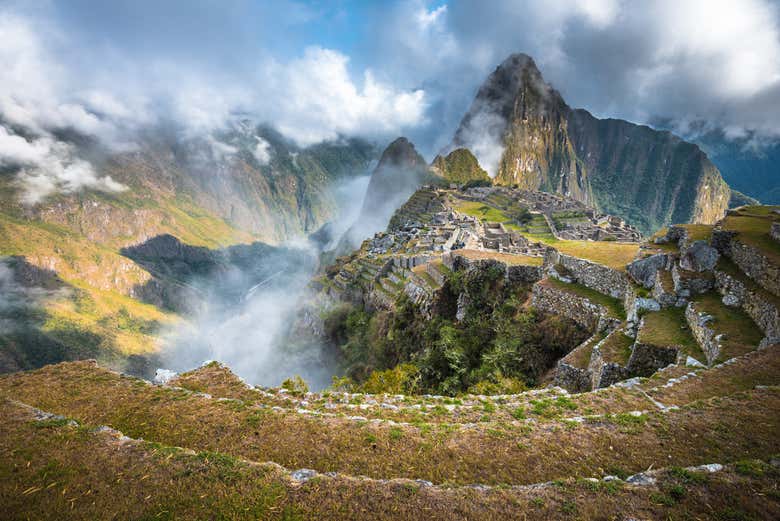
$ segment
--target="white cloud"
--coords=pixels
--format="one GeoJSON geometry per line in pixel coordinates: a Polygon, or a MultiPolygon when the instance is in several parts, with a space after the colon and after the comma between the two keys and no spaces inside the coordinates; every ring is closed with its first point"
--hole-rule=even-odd
{"type": "Polygon", "coordinates": [[[255,136],[257,142],[253,152],[255,158],[260,165],[267,165],[270,161],[270,150],[271,148],[269,143],[265,140],[259,136],[255,136]]]}
{"type": "Polygon", "coordinates": [[[22,201],[27,204],[36,204],[47,196],[58,191],[69,193],[85,188],[114,192],[124,190],[125,187],[108,176],[98,176],[90,163],[76,157],[72,146],[47,136],[28,140],[12,133],[0,125],[0,165],[20,167],[19,178],[22,188],[22,201]]]}
{"type": "Polygon", "coordinates": [[[370,70],[364,71],[362,85],[353,82],[347,68],[349,58],[339,52],[318,47],[308,47],[302,57],[285,64],[273,62],[267,65],[262,72],[265,87],[264,100],[258,103],[261,111],[284,134],[302,145],[312,144],[327,139],[335,139],[341,134],[392,134],[400,132],[403,127],[418,125],[423,122],[425,113],[425,100],[423,90],[401,91],[377,81],[370,70]]]}

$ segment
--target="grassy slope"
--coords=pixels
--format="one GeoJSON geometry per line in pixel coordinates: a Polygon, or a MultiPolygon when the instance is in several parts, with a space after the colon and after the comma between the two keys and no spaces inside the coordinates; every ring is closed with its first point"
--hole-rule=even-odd
{"type": "Polygon", "coordinates": [[[658,486],[636,488],[619,483],[608,484],[569,479],[534,489],[487,489],[423,487],[412,481],[383,482],[320,476],[302,484],[291,481],[284,470],[271,464],[254,464],[219,453],[189,453],[179,449],[150,442],[117,439],[115,434],[90,432],[88,427],[68,425],[61,421],[35,420],[31,411],[6,401],[0,405],[5,420],[0,427],[0,454],[6,464],[0,467],[0,498],[10,518],[61,519],[288,519],[412,519],[424,511],[427,519],[511,518],[521,513],[529,519],[566,519],[576,516],[589,518],[630,514],[638,518],[697,517],[713,514],[745,517],[780,514],[776,500],[777,471],[761,461],[747,461],[714,475],[672,469],[658,474],[658,486]]]}
{"type": "Polygon", "coordinates": [[[628,473],[672,463],[684,466],[714,461],[723,462],[778,452],[775,433],[780,426],[780,420],[774,412],[780,403],[780,394],[776,389],[758,390],[703,402],[662,414],[652,413],[631,419],[624,415],[600,417],[582,424],[559,423],[555,426],[522,422],[501,422],[454,429],[446,424],[422,426],[365,423],[339,418],[326,418],[251,407],[241,402],[222,402],[173,389],[151,387],[142,382],[103,371],[83,362],[49,366],[36,372],[0,377],[0,394],[91,424],[107,424],[131,436],[170,445],[185,446],[200,451],[214,451],[258,461],[272,460],[290,468],[308,468],[381,478],[404,477],[427,479],[436,483],[468,484],[533,483],[568,476],[599,476],[605,468],[622,466],[628,473]],[[703,443],[700,432],[716,432],[703,443]],[[738,426],[752,424],[749,433],[738,426]]]}

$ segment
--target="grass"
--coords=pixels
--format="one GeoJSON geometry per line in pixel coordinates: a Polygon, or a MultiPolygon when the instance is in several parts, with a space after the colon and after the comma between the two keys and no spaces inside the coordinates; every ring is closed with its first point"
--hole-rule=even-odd
{"type": "Polygon", "coordinates": [[[547,244],[557,249],[562,253],[594,262],[621,271],[625,271],[626,265],[632,262],[636,256],[639,250],[639,244],[635,243],[630,243],[610,241],[579,241],[557,240],[543,241],[547,244]]]}
{"type": "Polygon", "coordinates": [[[602,333],[598,333],[592,337],[585,343],[577,347],[564,358],[565,362],[574,367],[582,369],[586,369],[589,364],[594,346],[599,342],[604,339],[604,335],[602,333]]]}
{"type": "Polygon", "coordinates": [[[630,358],[631,352],[631,348],[634,342],[634,339],[626,335],[619,329],[610,334],[607,338],[601,345],[599,349],[604,360],[608,362],[613,362],[625,366],[630,358]]]}
{"type": "Polygon", "coordinates": [[[625,310],[621,300],[608,296],[578,283],[566,283],[554,278],[548,278],[546,283],[551,286],[561,290],[569,292],[589,300],[594,303],[603,306],[611,317],[625,319],[625,310]]]}
{"type": "Polygon", "coordinates": [[[457,200],[453,205],[455,210],[470,216],[475,217],[484,221],[502,223],[512,220],[504,212],[481,201],[473,201],[457,200]]]}
{"type": "MultiPolygon", "coordinates": [[[[250,428],[248,418],[256,416],[250,403],[221,402],[178,390],[137,384],[135,379],[107,372],[87,362],[52,365],[40,370],[0,378],[0,394],[86,423],[111,425],[131,436],[166,445],[186,446],[198,452],[209,451],[256,461],[274,461],[290,468],[308,468],[381,478],[407,477],[441,483],[525,484],[550,480],[565,475],[592,475],[609,466],[624,465],[631,472],[665,464],[669,455],[682,466],[715,461],[728,462],[731,454],[741,454],[740,459],[777,452],[776,429],[780,428],[780,419],[773,413],[780,404],[780,390],[753,391],[662,414],[649,413],[641,434],[622,432],[617,426],[596,421],[572,426],[555,423],[556,435],[550,437],[550,426],[543,423],[516,426],[489,421],[466,429],[440,422],[438,428],[425,432],[412,425],[357,422],[336,417],[322,417],[270,410],[250,428]],[[719,437],[704,439],[695,433],[718,430],[719,437]],[[375,447],[364,442],[368,433],[376,437],[375,447]],[[510,435],[498,437],[488,431],[504,430],[510,435]],[[748,424],[755,426],[748,433],[737,426],[748,424]],[[501,465],[496,465],[495,454],[502,454],[501,465]],[[396,428],[401,430],[402,442],[397,441],[396,428]],[[661,442],[665,446],[661,452],[656,449],[661,442]]],[[[573,414],[580,405],[574,398],[535,398],[529,405],[530,414],[573,414]]]]}
{"type": "Polygon", "coordinates": [[[464,249],[457,250],[452,254],[457,255],[461,255],[471,260],[491,259],[499,261],[511,266],[519,265],[534,266],[542,266],[544,258],[525,255],[521,255],[487,251],[471,250],[464,249]]]}
{"type": "Polygon", "coordinates": [[[698,240],[709,242],[712,236],[713,225],[695,224],[682,224],[678,227],[684,228],[687,232],[689,242],[700,241],[698,240]]]}
{"type": "Polygon", "coordinates": [[[684,308],[667,308],[659,311],[647,312],[643,317],[643,324],[638,335],[638,341],[643,343],[662,347],[669,346],[674,346],[682,348],[684,352],[703,363],[707,360],[692,334],[686,320],[684,308]]]}
{"type": "Polygon", "coordinates": [[[707,313],[715,319],[707,325],[718,334],[724,334],[725,338],[722,342],[722,351],[717,361],[722,361],[732,357],[744,354],[757,348],[764,335],[751,318],[741,309],[728,307],[723,304],[719,295],[711,293],[695,297],[694,302],[697,311],[707,313]]]}
{"type": "Polygon", "coordinates": [[[772,222],[780,220],[780,216],[771,212],[780,208],[780,206],[752,206],[738,210],[736,214],[727,216],[723,221],[722,226],[724,230],[737,232],[739,241],[756,248],[764,254],[775,265],[780,265],[780,243],[772,239],[769,234],[772,222]]]}
{"type": "Polygon", "coordinates": [[[89,428],[66,426],[48,429],[35,429],[30,421],[30,411],[5,401],[0,407],[4,421],[0,427],[0,495],[5,515],[11,519],[213,519],[228,520],[261,519],[378,519],[415,519],[422,511],[429,520],[513,518],[520,511],[530,519],[565,519],[573,510],[585,518],[617,518],[636,511],[652,518],[707,517],[714,511],[740,512],[752,516],[776,516],[779,507],[770,494],[777,481],[776,471],[767,465],[751,462],[749,467],[767,469],[762,472],[738,473],[732,469],[710,476],[706,483],[687,482],[676,473],[664,472],[658,476],[660,489],[666,491],[677,485],[685,485],[685,504],[659,505],[653,501],[654,487],[631,488],[612,483],[596,483],[576,478],[558,479],[555,484],[531,488],[500,487],[483,491],[468,487],[425,488],[410,480],[384,482],[338,476],[319,476],[305,483],[292,483],[283,469],[269,464],[255,464],[214,452],[193,454],[159,443],[135,441],[120,443],[111,434],[90,432],[89,428]]]}

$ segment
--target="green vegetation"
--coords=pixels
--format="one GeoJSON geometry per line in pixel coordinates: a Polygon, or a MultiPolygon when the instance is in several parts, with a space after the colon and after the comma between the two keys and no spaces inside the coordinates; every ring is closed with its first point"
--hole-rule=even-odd
{"type": "Polygon", "coordinates": [[[756,349],[763,337],[763,333],[749,316],[741,309],[728,307],[723,304],[719,295],[711,293],[695,297],[694,301],[697,311],[704,312],[712,316],[714,320],[707,324],[718,334],[725,334],[722,343],[722,351],[718,361],[722,361],[756,349]]]}
{"type": "Polygon", "coordinates": [[[649,312],[643,315],[643,325],[638,334],[638,341],[644,343],[657,346],[678,346],[687,354],[705,364],[706,359],[690,330],[686,321],[684,308],[671,307],[659,311],[649,312]]]}
{"type": "Polygon", "coordinates": [[[462,148],[458,148],[448,154],[446,157],[438,156],[434,159],[432,166],[448,181],[453,183],[462,184],[477,182],[486,182],[489,184],[491,180],[486,171],[481,168],[476,158],[468,149],[462,148]]]}
{"type": "Polygon", "coordinates": [[[439,306],[441,313],[428,320],[404,293],[399,297],[394,310],[370,313],[347,306],[337,307],[325,317],[325,328],[329,337],[339,348],[344,357],[347,375],[357,383],[355,388],[377,392],[394,392],[399,388],[410,391],[456,394],[467,390],[501,392],[516,390],[536,383],[538,377],[569,349],[584,339],[585,334],[570,321],[556,316],[543,316],[523,306],[528,294],[528,288],[508,286],[501,269],[496,267],[484,270],[452,273],[447,276],[439,306]],[[469,294],[464,320],[455,321],[457,295],[462,293],[469,294]],[[403,363],[412,364],[418,371],[412,370],[407,364],[399,373],[393,372],[403,363]]]}
{"type": "Polygon", "coordinates": [[[780,215],[774,213],[780,206],[748,206],[740,209],[725,218],[722,225],[724,230],[737,232],[739,241],[756,248],[764,254],[774,265],[780,265],[780,243],[772,239],[769,234],[770,229],[773,222],[780,220],[780,215]]]}

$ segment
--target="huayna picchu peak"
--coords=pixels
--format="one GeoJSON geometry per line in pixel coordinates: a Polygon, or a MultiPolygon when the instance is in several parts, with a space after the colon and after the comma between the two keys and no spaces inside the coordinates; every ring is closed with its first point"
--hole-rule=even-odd
{"type": "Polygon", "coordinates": [[[780,206],[773,206],[780,184],[773,161],[780,149],[780,13],[765,0],[734,3],[604,2],[383,2],[380,8],[357,2],[115,2],[107,10],[76,2],[5,3],[0,15],[0,282],[0,520],[32,520],[679,520],[780,520],[780,206]]]}
{"type": "Polygon", "coordinates": [[[570,109],[557,90],[545,81],[532,58],[523,54],[514,54],[497,67],[481,87],[455,134],[452,147],[466,147],[494,163],[495,183],[561,193],[628,220],[647,232],[674,222],[713,223],[723,216],[731,196],[729,188],[716,168],[696,145],[686,142],[670,133],[616,119],[597,119],[584,109],[570,109]]]}

